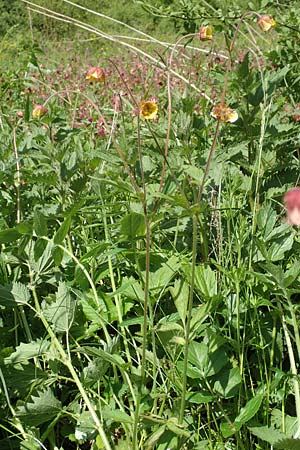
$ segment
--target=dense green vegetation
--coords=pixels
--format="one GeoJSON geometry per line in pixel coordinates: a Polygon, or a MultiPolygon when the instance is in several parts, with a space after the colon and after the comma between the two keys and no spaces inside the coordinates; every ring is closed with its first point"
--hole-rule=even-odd
{"type": "Polygon", "coordinates": [[[104,18],[62,0],[0,1],[0,137],[0,449],[95,450],[235,450],[300,449],[300,440],[299,227],[287,219],[283,199],[285,192],[299,184],[300,79],[299,74],[299,2],[244,1],[164,0],[129,2],[82,0],[79,4],[108,16],[104,18]]]}

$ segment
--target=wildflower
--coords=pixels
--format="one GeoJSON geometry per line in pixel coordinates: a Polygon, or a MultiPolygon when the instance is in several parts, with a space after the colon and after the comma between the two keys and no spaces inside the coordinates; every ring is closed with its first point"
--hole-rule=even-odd
{"type": "Polygon", "coordinates": [[[45,115],[48,111],[48,109],[43,105],[36,105],[33,110],[32,114],[33,118],[38,119],[39,119],[45,115]]]}
{"type": "Polygon", "coordinates": [[[238,115],[237,111],[234,110],[229,107],[225,104],[220,104],[215,106],[212,110],[211,115],[213,117],[219,121],[224,122],[228,122],[233,123],[237,121],[238,119],[238,115]]]}
{"type": "Polygon", "coordinates": [[[266,32],[276,25],[276,22],[271,16],[267,15],[263,15],[259,17],[258,24],[262,30],[266,32]]]}
{"type": "Polygon", "coordinates": [[[151,119],[155,119],[157,115],[158,109],[156,102],[152,101],[142,101],[139,106],[139,110],[140,116],[142,119],[147,119],[145,120],[151,119]]]}
{"type": "Polygon", "coordinates": [[[199,37],[201,41],[212,40],[213,36],[213,30],[211,26],[209,25],[205,26],[200,27],[199,33],[199,37]]]}
{"type": "Polygon", "coordinates": [[[86,80],[90,81],[91,82],[105,82],[105,73],[101,68],[97,67],[91,67],[88,71],[86,75],[86,80]]]}
{"type": "Polygon", "coordinates": [[[287,191],[284,197],[285,206],[287,211],[287,215],[288,221],[291,225],[295,225],[299,226],[300,224],[300,188],[296,187],[287,191]]]}

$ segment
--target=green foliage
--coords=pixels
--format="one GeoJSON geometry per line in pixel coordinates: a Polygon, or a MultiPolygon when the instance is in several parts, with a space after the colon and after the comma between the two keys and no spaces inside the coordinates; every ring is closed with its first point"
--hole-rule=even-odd
{"type": "MultiPolygon", "coordinates": [[[[116,46],[130,42],[135,46],[133,56],[118,49],[119,54],[106,61],[104,52],[93,57],[105,68],[106,80],[104,84],[89,84],[84,77],[89,63],[83,49],[69,67],[57,67],[28,42],[17,67],[3,71],[0,83],[0,403],[0,448],[121,450],[258,449],[299,447],[300,406],[299,369],[300,358],[299,315],[300,263],[299,264],[299,229],[286,221],[282,195],[299,182],[299,96],[297,23],[294,1],[288,12],[282,4],[261,0],[246,2],[165,1],[140,4],[134,12],[128,2],[101,2],[101,13],[114,11],[113,16],[146,32],[172,22],[170,35],[196,31],[201,24],[214,24],[214,42],[204,42],[189,37],[188,46],[175,48],[170,65],[170,49],[161,43],[130,40],[119,35],[116,46]],[[238,24],[246,6],[260,13],[272,14],[285,24],[264,34],[251,14],[238,24]],[[238,112],[239,118],[234,124],[215,120],[212,108],[225,102],[238,112]],[[138,117],[139,102],[154,97],[158,105],[158,118],[145,121],[138,117]],[[40,118],[31,117],[35,104],[44,104],[48,111],[40,118]],[[171,67],[170,86],[165,83],[171,67]],[[241,30],[233,41],[233,29],[241,30]]],[[[72,37],[74,28],[32,13],[33,30],[39,36],[72,37]]],[[[117,34],[118,27],[64,2],[52,1],[51,8],[117,34]]],[[[26,8],[15,2],[12,6],[19,12],[20,27],[25,27],[26,8]]],[[[87,0],[81,4],[92,9],[95,3],[87,0]]],[[[7,11],[8,3],[1,1],[1,11],[7,11]]],[[[8,30],[0,21],[2,34],[8,30]]],[[[3,59],[9,54],[3,46],[3,59]]]]}

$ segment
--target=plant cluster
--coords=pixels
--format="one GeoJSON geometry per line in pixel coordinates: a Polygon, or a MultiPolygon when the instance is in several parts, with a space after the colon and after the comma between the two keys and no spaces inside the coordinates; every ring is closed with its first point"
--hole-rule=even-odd
{"type": "MultiPolygon", "coordinates": [[[[204,21],[197,33],[190,29],[171,46],[156,39],[155,53],[119,40],[131,52],[120,58],[105,58],[53,70],[42,64],[34,50],[26,66],[2,74],[0,85],[0,188],[0,449],[185,450],[212,450],[297,449],[300,441],[300,388],[299,379],[300,345],[298,300],[300,284],[299,241],[300,203],[298,186],[299,178],[299,119],[293,114],[300,100],[295,66],[273,61],[282,44],[278,19],[267,13],[248,11],[221,28],[204,21]]],[[[116,39],[85,23],[84,28],[107,39],[116,39]]],[[[282,57],[296,62],[296,45],[282,57]]],[[[77,19],[64,15],[64,19],[82,28],[77,19]]],[[[37,8],[41,14],[49,14],[49,9],[37,8]]]]}

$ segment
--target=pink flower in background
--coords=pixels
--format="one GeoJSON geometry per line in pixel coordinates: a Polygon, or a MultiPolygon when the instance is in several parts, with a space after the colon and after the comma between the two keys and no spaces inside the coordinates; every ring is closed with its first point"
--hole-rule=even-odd
{"type": "Polygon", "coordinates": [[[300,224],[300,188],[296,187],[287,191],[284,197],[284,201],[287,212],[287,216],[289,224],[299,226],[300,224]]]}

